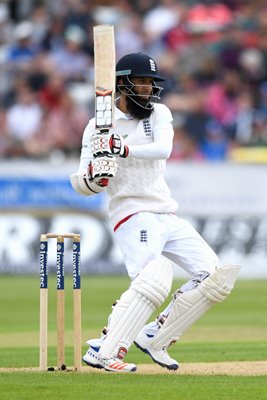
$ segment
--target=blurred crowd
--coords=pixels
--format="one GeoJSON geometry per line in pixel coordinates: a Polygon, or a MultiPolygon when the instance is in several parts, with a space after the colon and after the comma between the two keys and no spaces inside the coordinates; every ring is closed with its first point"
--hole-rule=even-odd
{"type": "Polygon", "coordinates": [[[126,53],[144,51],[156,59],[161,73],[166,77],[162,100],[172,111],[174,118],[175,137],[171,160],[206,160],[210,161],[237,160],[248,157],[250,161],[267,160],[267,2],[258,0],[215,1],[141,0],[94,1],[90,0],[5,0],[0,3],[0,154],[1,158],[23,157],[38,158],[65,157],[79,155],[83,130],[94,112],[93,26],[97,24],[113,24],[115,28],[117,60],[126,53]],[[250,149],[252,155],[247,155],[250,149]]]}

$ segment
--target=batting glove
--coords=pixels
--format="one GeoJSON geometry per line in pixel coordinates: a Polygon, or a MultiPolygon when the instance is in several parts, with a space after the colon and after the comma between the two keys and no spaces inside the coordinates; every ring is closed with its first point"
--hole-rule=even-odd
{"type": "Polygon", "coordinates": [[[88,179],[95,182],[101,186],[108,186],[109,180],[109,179],[114,177],[116,173],[117,169],[117,163],[115,157],[104,157],[106,156],[99,158],[91,160],[88,166],[88,179]]]}
{"type": "Polygon", "coordinates": [[[120,135],[116,134],[96,134],[91,137],[90,146],[91,144],[91,150],[94,157],[100,157],[104,155],[107,156],[113,156],[125,158],[129,155],[129,149],[127,145],[125,145],[124,140],[120,135]]]}

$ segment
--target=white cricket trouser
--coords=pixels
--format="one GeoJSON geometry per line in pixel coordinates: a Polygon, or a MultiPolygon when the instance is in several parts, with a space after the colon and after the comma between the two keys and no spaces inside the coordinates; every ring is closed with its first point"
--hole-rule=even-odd
{"type": "Polygon", "coordinates": [[[212,273],[218,265],[218,257],[210,247],[197,232],[189,222],[172,214],[158,214],[147,212],[141,212],[132,216],[115,231],[115,235],[123,256],[124,261],[130,278],[134,279],[148,262],[159,258],[163,255],[173,262],[179,267],[183,268],[189,275],[193,279],[212,273]]]}

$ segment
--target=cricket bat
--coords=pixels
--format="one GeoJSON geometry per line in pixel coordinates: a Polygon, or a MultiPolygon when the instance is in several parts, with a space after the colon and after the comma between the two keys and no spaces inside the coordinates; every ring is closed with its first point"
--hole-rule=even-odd
{"type": "Polygon", "coordinates": [[[114,118],[114,108],[115,86],[115,72],[116,66],[114,28],[112,25],[98,25],[93,28],[94,50],[94,60],[95,82],[95,128],[104,134],[109,132],[110,128],[113,128],[114,118]]]}

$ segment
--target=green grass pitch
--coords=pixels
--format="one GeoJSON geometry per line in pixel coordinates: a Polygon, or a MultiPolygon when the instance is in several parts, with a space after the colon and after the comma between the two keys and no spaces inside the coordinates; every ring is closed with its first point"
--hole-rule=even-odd
{"type": "MultiPolygon", "coordinates": [[[[39,277],[0,276],[0,396],[1,400],[64,399],[137,399],[147,400],[152,399],[215,400],[249,400],[253,398],[260,400],[267,400],[267,371],[263,369],[262,374],[255,376],[238,376],[226,374],[192,375],[181,373],[186,363],[207,363],[259,361],[267,361],[267,281],[238,281],[232,294],[226,301],[215,306],[183,336],[180,342],[170,348],[170,354],[181,363],[180,372],[162,374],[165,370],[158,368],[158,373],[150,374],[119,374],[104,372],[83,373],[63,372],[47,372],[25,371],[26,368],[38,367],[39,347],[39,277]]],[[[87,349],[86,340],[98,336],[111,310],[110,306],[128,286],[129,282],[127,277],[87,277],[82,277],[82,304],[83,352],[87,349]]],[[[56,316],[55,311],[56,289],[56,279],[51,275],[49,282],[49,365],[56,365],[56,316]]],[[[72,330],[72,300],[71,279],[67,277],[66,286],[66,364],[71,366],[73,361],[72,330]]],[[[132,346],[126,360],[140,365],[151,364],[150,358],[132,346]]],[[[173,289],[179,286],[182,282],[174,282],[173,289]]]]}

